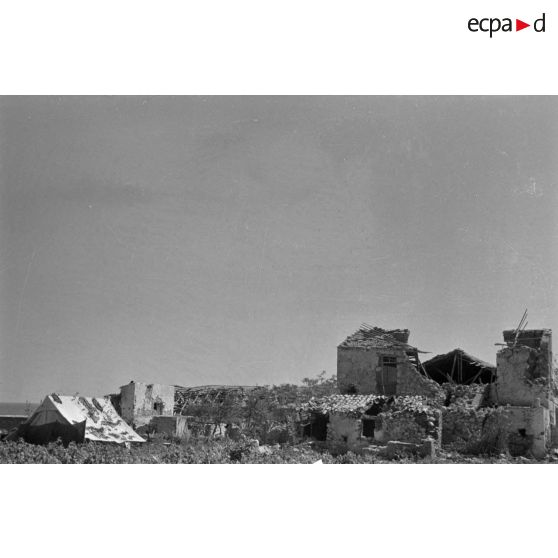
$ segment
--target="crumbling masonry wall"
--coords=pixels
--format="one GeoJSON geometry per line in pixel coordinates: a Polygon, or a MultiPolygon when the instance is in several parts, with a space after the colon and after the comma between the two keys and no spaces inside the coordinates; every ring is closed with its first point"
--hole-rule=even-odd
{"type": "Polygon", "coordinates": [[[551,442],[551,432],[550,415],[549,410],[541,406],[535,407],[507,406],[495,408],[491,407],[476,409],[454,406],[443,409],[442,445],[452,446],[455,450],[476,453],[484,453],[509,451],[513,455],[523,455],[531,453],[536,457],[543,457],[551,442]]]}
{"type": "Polygon", "coordinates": [[[506,418],[507,436],[506,440],[507,448],[513,455],[521,455],[527,452],[531,452],[536,457],[544,457],[551,441],[550,420],[548,408],[540,407],[523,407],[515,406],[505,408],[506,418]]]}
{"type": "Polygon", "coordinates": [[[497,404],[505,404],[521,406],[535,405],[548,400],[551,395],[551,370],[538,350],[525,346],[506,348],[497,353],[497,368],[498,372],[496,384],[493,392],[497,404]]]}
{"type": "Polygon", "coordinates": [[[372,348],[338,347],[337,380],[340,393],[350,393],[355,391],[359,394],[380,394],[381,390],[376,381],[376,371],[382,367],[382,356],[396,357],[397,367],[397,390],[396,395],[420,395],[432,398],[440,397],[441,390],[438,384],[419,374],[409,360],[403,348],[395,347],[376,349],[372,348]]]}
{"type": "Polygon", "coordinates": [[[131,383],[121,387],[121,396],[120,400],[121,414],[122,418],[128,423],[137,427],[148,424],[154,416],[172,416],[174,407],[174,386],[159,384],[148,384],[140,382],[131,382],[131,383]]]}
{"type": "Polygon", "coordinates": [[[556,416],[556,379],[552,364],[552,331],[548,329],[519,331],[507,330],[502,333],[507,346],[497,353],[497,379],[491,390],[491,402],[505,411],[505,436],[506,448],[513,454],[531,453],[537,457],[543,456],[552,443],[557,441],[556,416]]]}
{"type": "MultiPolygon", "coordinates": [[[[390,441],[397,441],[420,444],[426,439],[432,439],[438,447],[441,443],[442,421],[441,411],[430,408],[425,412],[399,411],[391,411],[380,413],[375,419],[374,440],[379,443],[384,444],[390,441]]],[[[362,419],[354,416],[338,413],[330,413],[327,431],[327,441],[329,445],[338,446],[344,445],[348,449],[353,450],[370,444],[370,440],[362,435],[362,419]]]]}
{"type": "Polygon", "coordinates": [[[489,416],[494,412],[494,408],[485,406],[490,400],[490,392],[492,384],[476,384],[466,385],[445,383],[442,386],[446,392],[446,400],[442,412],[443,419],[442,440],[443,445],[451,445],[458,450],[465,449],[472,444],[479,444],[483,436],[483,428],[489,416]]]}
{"type": "MultiPolygon", "coordinates": [[[[375,351],[370,349],[344,348],[338,347],[337,374],[337,383],[341,394],[350,393],[354,388],[358,394],[366,394],[377,393],[376,386],[375,370],[380,363],[380,355],[375,351]]],[[[387,351],[383,354],[395,354],[387,351]]]]}
{"type": "Polygon", "coordinates": [[[471,442],[476,442],[480,441],[485,417],[485,409],[476,410],[471,408],[452,408],[448,407],[443,410],[442,444],[447,445],[451,444],[457,449],[462,449],[471,442]]]}
{"type": "Polygon", "coordinates": [[[383,443],[391,441],[400,441],[419,444],[426,439],[433,439],[438,446],[442,441],[442,415],[441,411],[429,408],[428,412],[420,413],[415,413],[406,411],[386,412],[380,413],[376,419],[375,436],[376,441],[383,443]]]}
{"type": "Polygon", "coordinates": [[[547,407],[549,401],[553,396],[554,372],[552,366],[552,353],[551,330],[544,329],[542,330],[524,330],[516,336],[514,330],[507,330],[503,332],[504,339],[508,345],[497,353],[497,379],[493,393],[496,404],[505,404],[521,406],[536,406],[540,403],[547,407]]]}
{"type": "Polygon", "coordinates": [[[329,417],[329,421],[327,429],[327,440],[329,444],[346,444],[349,449],[351,449],[358,445],[361,440],[362,432],[362,421],[358,418],[334,413],[330,413],[329,417]]]}

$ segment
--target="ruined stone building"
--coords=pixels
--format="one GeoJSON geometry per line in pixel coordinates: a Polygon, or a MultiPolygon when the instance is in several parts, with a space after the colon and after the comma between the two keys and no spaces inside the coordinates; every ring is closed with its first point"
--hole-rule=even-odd
{"type": "Polygon", "coordinates": [[[363,324],[360,329],[348,337],[338,346],[337,371],[338,388],[342,394],[414,395],[423,395],[427,397],[436,397],[440,391],[439,386],[426,376],[419,359],[420,350],[408,344],[410,330],[387,330],[363,324]]]}
{"type": "MultiPolygon", "coordinates": [[[[380,415],[368,400],[352,400],[357,393],[378,396],[418,396],[423,406],[441,409],[441,443],[454,444],[463,449],[506,450],[513,455],[532,454],[537,457],[543,457],[550,447],[558,444],[556,407],[558,402],[557,379],[552,360],[551,330],[504,330],[504,345],[498,352],[496,367],[459,349],[435,357],[423,363],[419,362],[419,350],[408,344],[409,330],[388,330],[365,325],[338,346],[338,385],[342,399],[315,403],[316,410],[305,426],[307,435],[332,440],[345,439],[352,444],[370,437],[372,431],[377,442],[382,438],[378,433],[380,415]]],[[[393,429],[391,413],[383,422],[390,432],[388,438],[398,434],[404,442],[416,438],[411,429],[393,429]]],[[[391,397],[391,404],[397,403],[398,397],[391,397]]]]}
{"type": "MultiPolygon", "coordinates": [[[[550,448],[558,442],[556,423],[556,373],[552,365],[551,331],[547,329],[519,330],[503,331],[504,342],[496,357],[497,364],[492,376],[488,377],[488,367],[484,373],[479,365],[477,381],[484,374],[489,383],[480,382],[475,385],[459,385],[454,382],[445,385],[447,396],[443,413],[443,443],[458,443],[467,448],[475,440],[482,445],[507,451],[514,455],[532,454],[536,457],[543,457],[550,448]]],[[[443,368],[444,358],[437,363],[443,368]]],[[[449,365],[446,358],[446,372],[449,365]]],[[[474,373],[473,369],[465,375],[474,373]]]]}
{"type": "Polygon", "coordinates": [[[302,436],[310,436],[319,441],[324,441],[333,446],[341,444],[354,451],[364,447],[373,442],[384,444],[394,441],[402,441],[419,446],[429,440],[438,446],[441,442],[441,411],[427,403],[425,399],[419,396],[348,395],[339,394],[311,400],[301,407],[302,436]]]}
{"type": "MultiPolygon", "coordinates": [[[[415,447],[448,445],[460,451],[508,451],[513,455],[533,455],[541,458],[558,440],[556,408],[558,397],[556,372],[553,368],[551,334],[549,329],[503,331],[504,341],[496,356],[496,367],[459,348],[421,363],[418,349],[409,344],[409,329],[386,330],[365,325],[338,345],[337,378],[339,394],[314,399],[298,407],[300,434],[334,445],[343,444],[354,450],[380,444],[406,443],[415,447]]],[[[219,427],[222,434],[238,414],[240,425],[245,410],[261,397],[266,398],[266,388],[251,386],[210,386],[188,387],[130,382],[111,398],[124,420],[135,428],[144,428],[174,436],[181,436],[186,432],[205,432],[219,427]]]]}
{"type": "Polygon", "coordinates": [[[448,385],[447,392],[459,392],[459,388],[469,392],[469,401],[465,401],[466,393],[457,393],[459,404],[448,402],[443,414],[443,443],[461,443],[467,446],[474,440],[504,450],[516,456],[530,454],[542,458],[550,448],[557,444],[556,411],[557,398],[556,383],[556,372],[553,368],[552,361],[551,330],[547,329],[517,330],[503,331],[504,342],[496,357],[497,364],[492,383],[486,385],[469,386],[448,385]]]}
{"type": "Polygon", "coordinates": [[[543,406],[553,413],[551,402],[554,400],[555,374],[552,365],[552,344],[551,331],[547,329],[538,330],[523,330],[516,335],[515,330],[507,330],[503,332],[505,347],[497,352],[497,377],[493,391],[494,403],[517,406],[543,406]]]}
{"type": "MultiPolygon", "coordinates": [[[[121,387],[119,393],[111,395],[111,400],[124,420],[134,428],[167,434],[173,436],[186,437],[188,429],[204,430],[206,426],[198,415],[197,411],[213,410],[214,419],[218,419],[221,409],[223,416],[230,416],[232,407],[241,407],[247,396],[265,388],[254,386],[230,386],[216,385],[189,387],[132,381],[121,387]]],[[[223,424],[217,424],[220,433],[224,433],[226,423],[223,418],[223,424]]],[[[212,429],[216,424],[211,424],[212,429]]]]}
{"type": "Polygon", "coordinates": [[[120,387],[119,402],[120,413],[122,417],[127,423],[132,424],[137,428],[146,425],[151,421],[153,416],[172,416],[174,413],[174,408],[175,390],[175,386],[151,383],[150,384],[132,381],[128,384],[120,387]]]}
{"type": "Polygon", "coordinates": [[[408,343],[409,330],[403,329],[387,330],[363,324],[360,329],[345,339],[338,347],[337,372],[337,383],[340,394],[314,400],[301,407],[301,421],[302,435],[326,442],[333,446],[341,444],[354,451],[373,442],[384,443],[400,440],[419,447],[425,444],[439,444],[441,440],[441,411],[430,404],[430,400],[443,401],[443,389],[426,375],[419,358],[419,350],[408,343]]]}
{"type": "Polygon", "coordinates": [[[556,421],[557,389],[557,377],[553,366],[551,330],[547,329],[519,330],[507,330],[503,332],[505,345],[497,354],[497,377],[491,391],[491,401],[494,406],[505,407],[505,420],[512,449],[520,453],[522,449],[528,449],[538,456],[543,455],[550,446],[558,442],[558,435],[556,421]]]}

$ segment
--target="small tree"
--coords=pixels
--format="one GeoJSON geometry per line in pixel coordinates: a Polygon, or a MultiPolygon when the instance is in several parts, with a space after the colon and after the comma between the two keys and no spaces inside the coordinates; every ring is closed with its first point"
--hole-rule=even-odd
{"type": "Polygon", "coordinates": [[[338,393],[337,380],[336,375],[331,375],[330,377],[326,377],[326,371],[324,370],[315,378],[304,378],[302,382],[307,391],[307,395],[311,397],[322,397],[338,393]]]}

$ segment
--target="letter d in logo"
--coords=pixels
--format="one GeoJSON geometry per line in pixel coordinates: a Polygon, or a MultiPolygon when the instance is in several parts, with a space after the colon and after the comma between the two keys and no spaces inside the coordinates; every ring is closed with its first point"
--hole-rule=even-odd
{"type": "Polygon", "coordinates": [[[536,32],[545,32],[545,13],[543,13],[541,18],[538,19],[534,21],[533,27],[536,32]]]}

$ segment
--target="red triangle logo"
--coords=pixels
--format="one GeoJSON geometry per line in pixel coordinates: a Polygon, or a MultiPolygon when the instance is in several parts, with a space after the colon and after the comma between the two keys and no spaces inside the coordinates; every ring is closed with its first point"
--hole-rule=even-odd
{"type": "Polygon", "coordinates": [[[528,27],[530,27],[530,24],[523,22],[522,20],[516,19],[516,31],[519,31],[528,27]]]}

